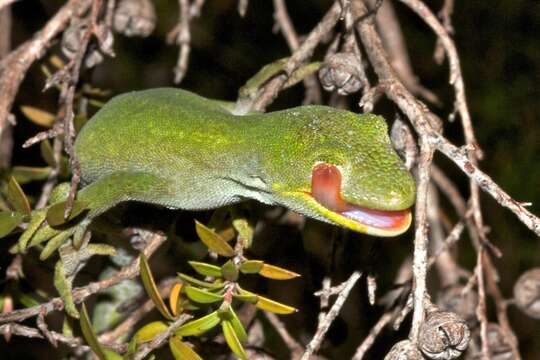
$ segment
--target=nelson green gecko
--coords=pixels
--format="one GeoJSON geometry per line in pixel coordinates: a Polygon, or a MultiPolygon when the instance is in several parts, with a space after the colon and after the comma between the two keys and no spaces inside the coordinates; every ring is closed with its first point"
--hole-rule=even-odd
{"type": "Polygon", "coordinates": [[[86,228],[97,216],[121,202],[136,201],[164,206],[173,209],[197,210],[212,209],[251,199],[267,204],[284,206],[306,216],[363,233],[383,237],[399,235],[409,228],[411,221],[411,210],[415,197],[415,183],[391,145],[384,118],[371,114],[358,114],[325,106],[304,106],[268,113],[253,113],[243,116],[233,115],[228,103],[208,99],[183,90],[168,87],[128,93],[113,98],[88,121],[77,136],[74,147],[81,171],[81,188],[78,192],[72,220],[58,226],[51,222],[53,209],[63,212],[69,184],[61,184],[54,190],[48,207],[33,211],[28,224],[13,252],[21,252],[46,242],[39,256],[43,261],[59,249],[60,258],[55,267],[54,283],[64,301],[66,310],[71,316],[79,317],[71,294],[73,278],[90,256],[114,254],[114,248],[104,244],[87,244],[86,228]],[[84,212],[74,211],[78,204],[84,204],[84,212]]]}
{"type": "MultiPolygon", "coordinates": [[[[159,205],[174,209],[197,210],[218,208],[252,198],[266,204],[284,206],[303,215],[362,233],[385,237],[398,235],[407,230],[411,222],[411,208],[415,198],[415,183],[391,145],[384,118],[371,114],[358,114],[325,106],[303,106],[276,112],[250,114],[243,116],[232,115],[224,102],[207,99],[187,91],[173,88],[158,88],[119,95],[112,99],[87,122],[78,135],[74,147],[80,164],[82,188],[76,198],[88,207],[83,221],[66,230],[43,226],[35,235],[24,233],[19,248],[24,251],[28,242],[33,246],[56,236],[57,242],[48,248],[47,256],[72,234],[86,227],[92,219],[120,202],[137,201],[159,205]]],[[[28,226],[33,233],[35,227],[28,226]]]]}

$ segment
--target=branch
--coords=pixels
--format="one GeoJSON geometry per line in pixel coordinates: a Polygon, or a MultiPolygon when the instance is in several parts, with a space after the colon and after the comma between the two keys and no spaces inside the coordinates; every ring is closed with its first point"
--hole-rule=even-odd
{"type": "Polygon", "coordinates": [[[341,7],[338,1],[336,1],[322,19],[315,27],[296,51],[292,55],[288,60],[283,69],[285,74],[276,77],[268,83],[255,103],[253,107],[254,110],[262,111],[276,98],[278,93],[281,89],[290,75],[303,63],[311,56],[315,49],[322,39],[335,25],[339,19],[341,12],[341,7]]]}
{"type": "Polygon", "coordinates": [[[308,360],[319,347],[323,340],[330,326],[339,313],[345,302],[350,292],[362,274],[358,272],[354,272],[347,281],[343,283],[340,287],[342,290],[339,294],[335,302],[327,314],[325,314],[319,322],[317,331],[310,342],[307,346],[301,360],[308,360]]]}
{"type": "MultiPolygon", "coordinates": [[[[131,264],[123,268],[113,276],[107,279],[101,281],[93,282],[83,287],[80,287],[73,290],[73,298],[75,303],[81,303],[88,297],[104,289],[115,285],[127,279],[131,279],[135,277],[139,274],[139,258],[137,257],[131,264]]],[[[45,315],[56,310],[62,310],[64,307],[64,302],[60,297],[56,297],[45,303],[28,308],[14,311],[8,313],[0,314],[0,323],[17,322],[39,315],[42,310],[45,315]]],[[[143,252],[149,258],[167,238],[163,235],[155,233],[146,232],[146,234],[151,235],[147,245],[143,252]]]]}
{"type": "Polygon", "coordinates": [[[193,317],[191,315],[183,314],[170,325],[167,330],[161,333],[154,338],[151,342],[143,344],[135,354],[134,353],[133,360],[141,360],[152,351],[157,348],[161,346],[173,335],[174,331],[190,319],[193,317]]]}
{"type": "Polygon", "coordinates": [[[0,79],[0,89],[2,89],[0,96],[0,135],[5,127],[14,98],[23,79],[31,65],[38,59],[42,57],[54,38],[63,30],[70,20],[77,13],[81,13],[88,10],[92,0],[71,0],[65,4],[43,28],[33,36],[33,39],[26,42],[21,45],[3,60],[0,64],[0,69],[2,72],[0,79]]]}

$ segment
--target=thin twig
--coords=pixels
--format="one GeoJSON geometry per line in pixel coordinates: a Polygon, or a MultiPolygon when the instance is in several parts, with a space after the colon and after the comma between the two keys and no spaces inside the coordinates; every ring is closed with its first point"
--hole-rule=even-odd
{"type": "MultiPolygon", "coordinates": [[[[91,283],[83,287],[73,289],[73,298],[75,303],[81,303],[88,297],[102,290],[115,285],[127,279],[131,279],[135,277],[139,274],[139,259],[138,257],[129,264],[111,277],[103,280],[91,283]]],[[[46,314],[56,310],[62,310],[64,307],[64,302],[60,297],[56,297],[45,303],[24,309],[12,311],[8,313],[0,314],[0,323],[17,322],[36,316],[43,310],[46,314]]],[[[145,232],[150,238],[146,247],[143,252],[148,259],[166,239],[165,235],[154,233],[145,232]]]]}
{"type": "Polygon", "coordinates": [[[263,312],[266,317],[280,336],[289,350],[291,354],[291,358],[296,358],[303,353],[303,349],[302,345],[295,340],[288,331],[283,323],[279,318],[279,317],[272,313],[268,312],[263,312]]]}
{"type": "Polygon", "coordinates": [[[176,84],[180,83],[185,76],[189,63],[189,56],[191,48],[190,44],[191,38],[190,30],[189,26],[191,14],[198,12],[195,10],[191,11],[189,0],[178,0],[179,12],[179,19],[178,23],[168,35],[168,42],[179,44],[179,54],[177,63],[174,69],[174,81],[176,84]]]}
{"type": "Polygon", "coordinates": [[[91,0],[71,0],[64,5],[42,29],[34,35],[32,39],[24,43],[2,60],[1,65],[0,89],[2,89],[0,96],[0,135],[5,127],[14,98],[23,79],[31,65],[45,54],[46,49],[51,45],[51,41],[62,31],[76,13],[83,12],[87,10],[92,2],[91,0]]]}
{"type": "MultiPolygon", "coordinates": [[[[148,313],[155,308],[155,303],[151,299],[147,299],[140,307],[133,311],[119,324],[113,329],[100,335],[98,340],[103,343],[112,343],[121,336],[133,330],[134,326],[148,313]]],[[[177,282],[176,278],[162,280],[159,285],[159,292],[162,297],[165,297],[170,291],[173,284],[177,282]]]]}
{"type": "MultiPolygon", "coordinates": [[[[274,7],[275,11],[274,16],[276,23],[281,31],[291,51],[297,50],[300,45],[300,42],[296,31],[288,13],[284,0],[274,0],[274,7]]],[[[322,99],[321,91],[316,78],[315,75],[310,75],[303,80],[304,85],[306,90],[306,94],[304,99],[303,104],[320,103],[322,99]]]]}
{"type": "Polygon", "coordinates": [[[391,320],[394,318],[395,314],[392,312],[385,312],[379,319],[375,325],[373,326],[368,335],[358,347],[352,359],[353,360],[362,360],[366,354],[369,349],[371,348],[377,337],[391,320]]]}
{"type": "Polygon", "coordinates": [[[311,56],[316,47],[327,34],[335,25],[339,19],[341,12],[341,8],[338,1],[336,1],[322,19],[310,33],[304,41],[288,60],[283,69],[285,75],[277,76],[266,85],[258,98],[253,105],[254,110],[262,111],[276,98],[278,93],[283,86],[290,75],[311,56]]]}
{"type": "Polygon", "coordinates": [[[428,142],[425,136],[420,136],[420,154],[418,163],[417,178],[417,191],[415,211],[415,233],[413,263],[413,276],[414,282],[413,297],[414,309],[410,337],[411,341],[416,343],[418,339],[420,328],[424,318],[424,301],[427,289],[426,283],[427,271],[427,262],[428,258],[427,253],[428,249],[427,224],[427,199],[428,195],[430,166],[433,159],[434,150],[428,142]]]}
{"type": "Polygon", "coordinates": [[[152,351],[162,346],[173,334],[175,330],[190,319],[192,318],[192,315],[184,314],[177,319],[172,323],[169,326],[166,330],[155,337],[151,342],[143,344],[136,352],[133,357],[134,360],[139,360],[143,359],[152,351]]]}
{"type": "Polygon", "coordinates": [[[342,289],[332,307],[324,316],[318,325],[318,329],[308,345],[301,359],[302,360],[308,360],[316,350],[317,351],[321,344],[327,331],[339,313],[349,295],[350,292],[362,274],[358,272],[354,272],[344,284],[345,284],[342,289]]]}

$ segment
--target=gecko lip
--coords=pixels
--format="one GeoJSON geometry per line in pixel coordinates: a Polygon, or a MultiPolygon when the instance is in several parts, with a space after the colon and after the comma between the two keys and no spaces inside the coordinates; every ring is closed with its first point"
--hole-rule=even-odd
{"type": "Polygon", "coordinates": [[[410,209],[398,210],[384,210],[372,209],[352,204],[343,199],[341,195],[341,174],[338,168],[334,165],[322,163],[317,165],[313,168],[311,193],[310,194],[316,202],[339,217],[346,219],[338,219],[346,225],[352,225],[353,228],[364,230],[363,232],[381,236],[390,236],[399,234],[407,230],[411,222],[411,213],[410,209]],[[353,226],[356,222],[361,226],[353,226]]]}

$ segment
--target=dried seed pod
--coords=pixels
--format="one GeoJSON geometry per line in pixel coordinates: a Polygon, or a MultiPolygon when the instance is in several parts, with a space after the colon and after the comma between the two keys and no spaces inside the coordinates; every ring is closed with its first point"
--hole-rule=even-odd
{"type": "Polygon", "coordinates": [[[69,27],[65,30],[62,36],[61,43],[61,49],[63,54],[69,59],[71,59],[75,57],[81,45],[82,39],[85,33],[88,29],[86,23],[82,21],[78,18],[73,18],[70,23],[69,27]]]}
{"type": "MultiPolygon", "coordinates": [[[[513,355],[511,346],[507,342],[499,325],[494,323],[489,323],[487,326],[487,336],[488,342],[487,347],[489,350],[489,356],[491,360],[512,360],[516,358],[513,355]]],[[[480,329],[474,331],[469,347],[464,358],[466,360],[481,360],[484,358],[482,352],[481,338],[480,329]]]]}
{"type": "Polygon", "coordinates": [[[422,360],[423,356],[416,346],[409,340],[402,340],[394,345],[384,358],[384,360],[422,360]]]}
{"type": "Polygon", "coordinates": [[[469,327],[473,327],[477,323],[476,312],[476,308],[478,301],[477,293],[473,289],[469,289],[464,293],[464,287],[460,285],[454,285],[445,289],[438,295],[437,304],[441,310],[447,311],[455,313],[464,319],[469,327]]]}
{"type": "MultiPolygon", "coordinates": [[[[89,30],[86,22],[79,18],[75,18],[70,21],[70,26],[64,31],[61,42],[61,49],[63,54],[69,59],[73,59],[77,54],[81,46],[82,39],[89,30]]],[[[90,68],[102,62],[104,57],[95,44],[89,43],[86,56],[84,59],[84,63],[86,67],[90,68]]],[[[102,45],[112,47],[112,34],[109,32],[108,34],[104,34],[104,41],[102,45]]]]}
{"type": "Polygon", "coordinates": [[[514,294],[515,302],[518,308],[527,315],[536,319],[540,319],[540,268],[534,268],[527,271],[520,276],[514,287],[514,294]]]}
{"type": "Polygon", "coordinates": [[[470,331],[464,320],[454,313],[450,312],[436,310],[428,313],[425,320],[420,327],[420,333],[418,343],[420,349],[428,358],[445,360],[452,359],[459,357],[463,351],[467,348],[470,338],[470,331]]]}
{"type": "Polygon", "coordinates": [[[344,52],[331,55],[324,61],[323,65],[319,71],[319,78],[324,89],[328,91],[336,91],[341,95],[346,95],[357,92],[364,84],[365,80],[362,72],[361,71],[362,64],[354,53],[344,52]]]}
{"type": "Polygon", "coordinates": [[[156,15],[154,6],[152,2],[148,0],[121,0],[115,12],[113,24],[115,31],[123,34],[127,36],[133,36],[148,37],[153,31],[156,24],[156,15]]]}

